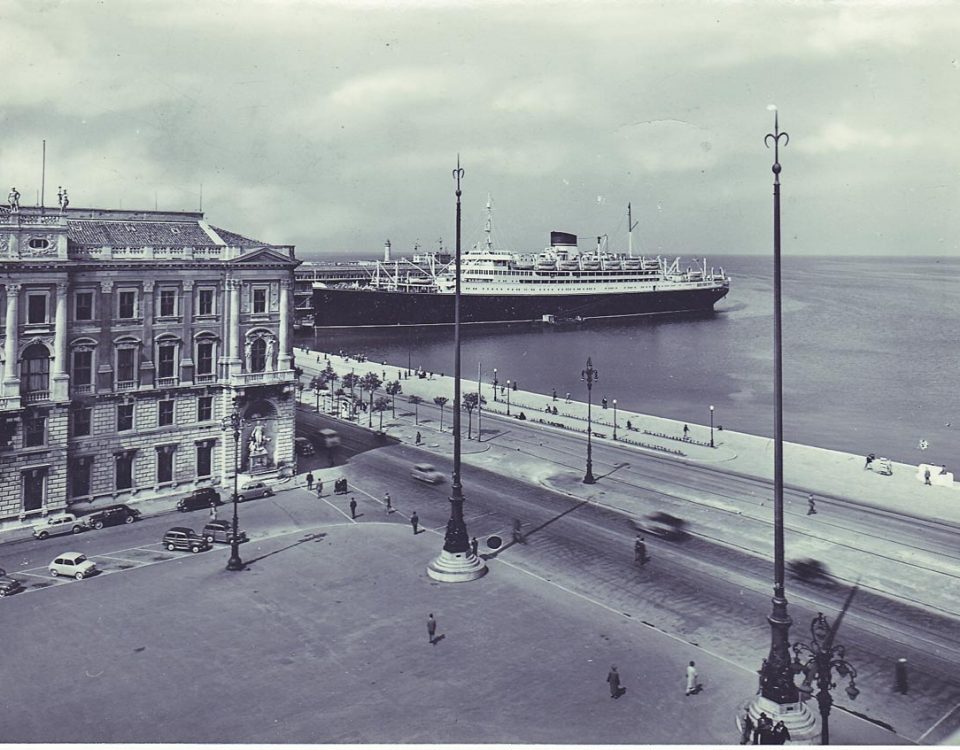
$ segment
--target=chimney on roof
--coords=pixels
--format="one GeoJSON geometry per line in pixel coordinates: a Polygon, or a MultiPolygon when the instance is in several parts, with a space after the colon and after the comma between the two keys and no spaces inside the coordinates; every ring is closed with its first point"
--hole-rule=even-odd
{"type": "Polygon", "coordinates": [[[391,259],[391,243],[388,238],[385,243],[384,250],[384,259],[383,257],[384,262],[389,262],[391,259]]]}

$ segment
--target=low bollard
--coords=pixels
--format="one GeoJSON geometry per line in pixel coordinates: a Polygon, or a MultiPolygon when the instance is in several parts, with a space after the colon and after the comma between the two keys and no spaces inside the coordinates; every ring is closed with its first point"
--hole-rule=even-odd
{"type": "Polygon", "coordinates": [[[906,658],[899,658],[896,665],[895,672],[896,691],[903,694],[908,694],[908,683],[907,660],[906,658]]]}

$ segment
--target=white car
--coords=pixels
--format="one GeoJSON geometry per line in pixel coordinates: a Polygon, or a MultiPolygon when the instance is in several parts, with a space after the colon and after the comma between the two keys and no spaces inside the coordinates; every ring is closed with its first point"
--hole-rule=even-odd
{"type": "Polygon", "coordinates": [[[240,502],[261,497],[269,497],[274,495],[273,490],[263,482],[249,482],[242,485],[238,491],[238,501],[240,502]]]}
{"type": "Polygon", "coordinates": [[[416,464],[411,473],[412,477],[421,481],[432,484],[437,484],[444,481],[444,476],[430,464],[416,464]]]}
{"type": "Polygon", "coordinates": [[[61,575],[72,577],[79,580],[97,573],[96,565],[83,554],[78,552],[67,552],[61,554],[50,563],[49,568],[49,572],[53,577],[57,577],[61,575]]]}
{"type": "Polygon", "coordinates": [[[50,536],[72,533],[76,534],[88,528],[85,521],[71,514],[64,514],[62,515],[49,517],[33,528],[33,536],[39,539],[44,539],[50,536]]]}

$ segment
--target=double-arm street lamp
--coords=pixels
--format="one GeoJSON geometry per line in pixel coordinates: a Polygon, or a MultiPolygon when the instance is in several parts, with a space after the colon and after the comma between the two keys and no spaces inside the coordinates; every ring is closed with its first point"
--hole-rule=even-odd
{"type": "Polygon", "coordinates": [[[855,683],[857,671],[845,658],[845,647],[833,644],[836,628],[832,628],[821,612],[811,623],[811,642],[807,644],[800,642],[793,643],[794,658],[793,669],[796,674],[804,674],[804,679],[799,691],[812,693],[813,680],[816,680],[818,691],[816,696],[821,718],[821,745],[829,745],[829,716],[833,702],[830,689],[837,686],[832,682],[834,669],[841,678],[850,678],[846,691],[851,700],[856,699],[860,692],[855,683]]]}
{"type": "Polygon", "coordinates": [[[498,382],[497,375],[498,371],[496,367],[493,370],[493,382],[494,400],[497,401],[498,399],[498,395],[497,391],[498,387],[498,382]]]}
{"type": "Polygon", "coordinates": [[[241,433],[246,421],[241,417],[236,397],[234,397],[231,412],[221,419],[221,429],[225,432],[232,429],[234,440],[234,462],[233,491],[232,495],[233,509],[231,548],[231,554],[226,566],[227,570],[235,571],[244,570],[244,565],[239,554],[238,503],[239,495],[238,491],[239,445],[241,433]]]}
{"type": "Polygon", "coordinates": [[[613,440],[616,441],[617,439],[617,400],[613,398],[612,402],[613,408],[613,440]]]}
{"type": "Polygon", "coordinates": [[[710,412],[710,447],[713,448],[714,446],[714,406],[710,404],[709,408],[710,412]]]}
{"type": "Polygon", "coordinates": [[[592,472],[592,386],[595,381],[599,379],[598,372],[593,368],[591,359],[589,356],[586,365],[586,369],[582,370],[581,380],[586,382],[588,391],[588,420],[587,445],[586,472],[582,483],[592,484],[596,481],[592,472]]]}
{"type": "Polygon", "coordinates": [[[507,414],[509,417],[511,413],[510,410],[510,399],[511,381],[508,379],[506,382],[507,409],[507,414]]]}

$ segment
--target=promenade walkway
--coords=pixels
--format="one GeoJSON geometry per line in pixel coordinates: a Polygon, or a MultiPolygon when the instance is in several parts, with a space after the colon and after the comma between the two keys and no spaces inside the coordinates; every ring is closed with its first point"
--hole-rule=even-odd
{"type": "MultiPolygon", "coordinates": [[[[917,466],[891,461],[892,474],[886,475],[879,472],[879,458],[870,469],[864,469],[865,455],[857,455],[794,443],[784,442],[784,487],[817,496],[877,507],[910,516],[960,524],[960,483],[935,484],[940,478],[934,470],[930,486],[926,486],[917,466]]],[[[722,467],[724,471],[773,481],[774,447],[772,439],[724,429],[713,429],[714,447],[710,447],[711,431],[709,425],[689,423],[686,441],[683,422],[617,408],[617,445],[682,461],[722,467]]],[[[523,412],[527,425],[542,424],[547,428],[586,433],[588,403],[562,394],[541,394],[520,389],[509,393],[510,416],[516,418],[523,412]],[[557,408],[558,415],[546,414],[545,407],[557,408]]],[[[298,365],[305,368],[305,383],[329,362],[339,376],[353,371],[361,377],[370,371],[389,380],[396,380],[406,369],[396,366],[320,353],[321,363],[316,362],[317,353],[299,349],[298,365]]],[[[438,374],[422,379],[413,374],[400,382],[404,393],[396,397],[398,406],[405,403],[410,395],[418,395],[430,406],[435,396],[447,397],[445,424],[452,423],[453,377],[438,374]]],[[[592,406],[593,440],[613,442],[614,413],[610,403],[605,410],[595,401],[592,406]]],[[[502,386],[495,402],[491,383],[482,383],[480,390],[486,402],[482,412],[507,416],[507,392],[502,386]]],[[[463,380],[462,392],[477,391],[476,381],[463,380]]],[[[463,412],[463,430],[468,416],[463,412]]],[[[472,448],[464,441],[464,451],[472,448]]],[[[476,424],[476,411],[471,419],[476,424]]]]}

